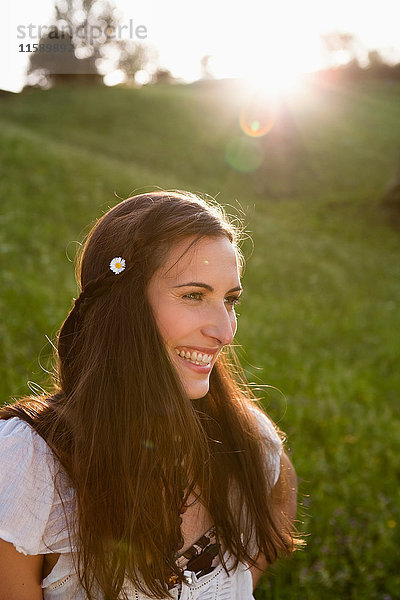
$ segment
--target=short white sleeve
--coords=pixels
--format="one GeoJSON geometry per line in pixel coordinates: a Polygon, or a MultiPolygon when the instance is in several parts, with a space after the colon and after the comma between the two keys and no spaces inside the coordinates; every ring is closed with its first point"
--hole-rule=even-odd
{"type": "Polygon", "coordinates": [[[53,504],[54,489],[53,480],[54,464],[50,450],[45,441],[25,422],[17,417],[6,420],[0,420],[0,455],[1,459],[0,476],[0,538],[13,544],[20,553],[32,555],[48,552],[43,545],[43,539],[45,530],[53,504]]]}
{"type": "Polygon", "coordinates": [[[280,472],[280,459],[283,447],[282,446],[282,442],[274,426],[268,417],[261,411],[251,406],[252,413],[256,416],[258,425],[262,436],[266,443],[266,460],[271,473],[271,486],[273,487],[278,480],[280,472]]]}

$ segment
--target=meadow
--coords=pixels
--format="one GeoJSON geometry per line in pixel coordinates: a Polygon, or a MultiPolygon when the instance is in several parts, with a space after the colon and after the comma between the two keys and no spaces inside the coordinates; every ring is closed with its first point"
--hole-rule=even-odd
{"type": "Polygon", "coordinates": [[[400,598],[400,496],[399,343],[400,321],[400,225],[379,203],[400,162],[400,84],[371,83],[307,87],[297,94],[285,96],[274,110],[275,120],[269,132],[257,138],[244,134],[239,118],[249,100],[245,92],[227,82],[199,85],[151,86],[142,89],[63,87],[0,97],[1,290],[0,398],[6,402],[48,385],[52,348],[58,331],[77,293],[72,259],[90,224],[121,198],[154,188],[185,189],[217,197],[229,213],[242,218],[253,241],[246,239],[242,247],[248,260],[243,279],[245,292],[238,316],[237,352],[248,377],[271,417],[287,435],[286,448],[299,476],[299,503],[297,527],[307,542],[306,548],[271,566],[261,580],[255,593],[256,600],[392,600],[400,598]]]}

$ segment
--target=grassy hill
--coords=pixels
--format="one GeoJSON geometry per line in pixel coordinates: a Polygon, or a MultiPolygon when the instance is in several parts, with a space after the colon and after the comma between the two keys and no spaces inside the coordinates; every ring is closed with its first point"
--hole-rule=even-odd
{"type": "Polygon", "coordinates": [[[2,252],[1,398],[5,401],[28,392],[27,379],[45,388],[48,375],[52,342],[76,295],[72,262],[78,244],[92,222],[120,198],[157,187],[185,189],[217,196],[230,213],[243,211],[254,241],[254,252],[248,239],[243,247],[249,260],[243,281],[247,294],[240,308],[238,340],[242,362],[254,385],[270,384],[259,392],[269,413],[288,436],[288,449],[300,480],[298,527],[308,535],[307,549],[271,567],[256,591],[257,600],[283,598],[287,600],[386,599],[400,598],[399,553],[400,502],[399,351],[400,311],[400,230],[381,209],[378,202],[398,165],[400,142],[400,86],[376,84],[307,89],[269,109],[277,117],[268,135],[253,139],[243,133],[238,122],[250,99],[229,81],[200,86],[157,86],[140,89],[64,88],[0,97],[0,141],[2,252]]]}

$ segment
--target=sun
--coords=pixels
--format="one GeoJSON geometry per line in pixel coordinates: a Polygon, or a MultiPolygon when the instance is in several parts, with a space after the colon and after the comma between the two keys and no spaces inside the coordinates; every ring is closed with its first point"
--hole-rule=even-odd
{"type": "Polygon", "coordinates": [[[294,93],[300,89],[305,75],[319,68],[318,57],[300,49],[295,53],[288,49],[285,53],[281,48],[279,52],[270,52],[260,53],[252,63],[248,65],[243,77],[252,90],[267,93],[294,93]]]}
{"type": "Polygon", "coordinates": [[[259,138],[269,133],[273,127],[282,106],[282,102],[298,102],[307,91],[307,74],[318,69],[318,55],[309,53],[303,47],[295,55],[290,47],[286,49],[281,47],[279,51],[272,52],[270,48],[266,48],[262,51],[252,55],[252,60],[247,62],[242,81],[246,95],[246,99],[241,108],[239,119],[241,129],[248,136],[252,138],[259,138]]]}
{"type": "Polygon", "coordinates": [[[304,71],[292,64],[288,65],[281,61],[269,67],[261,64],[258,69],[248,69],[242,80],[246,94],[246,98],[240,110],[239,120],[242,131],[251,138],[258,138],[267,135],[274,125],[283,100],[288,97],[296,98],[303,86],[304,82],[302,78],[304,71]]]}
{"type": "Polygon", "coordinates": [[[221,36],[219,42],[210,53],[214,56],[210,66],[216,66],[216,76],[232,76],[244,79],[250,89],[262,92],[292,94],[302,87],[305,75],[321,68],[325,62],[318,29],[306,36],[297,19],[288,19],[287,7],[276,5],[256,6],[249,0],[249,6],[240,14],[243,21],[249,20],[249,27],[241,27],[236,38],[221,36]]]}
{"type": "Polygon", "coordinates": [[[275,67],[274,68],[266,69],[260,72],[256,72],[248,71],[244,77],[244,81],[251,91],[260,93],[269,94],[293,93],[297,91],[301,85],[302,77],[305,72],[298,69],[291,68],[275,67]]]}

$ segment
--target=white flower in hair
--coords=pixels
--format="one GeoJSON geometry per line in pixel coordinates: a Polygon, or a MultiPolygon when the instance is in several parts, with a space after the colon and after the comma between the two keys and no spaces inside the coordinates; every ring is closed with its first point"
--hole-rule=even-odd
{"type": "Polygon", "coordinates": [[[111,260],[110,264],[110,268],[115,274],[119,274],[121,272],[125,269],[125,259],[121,257],[116,257],[111,260]]]}

